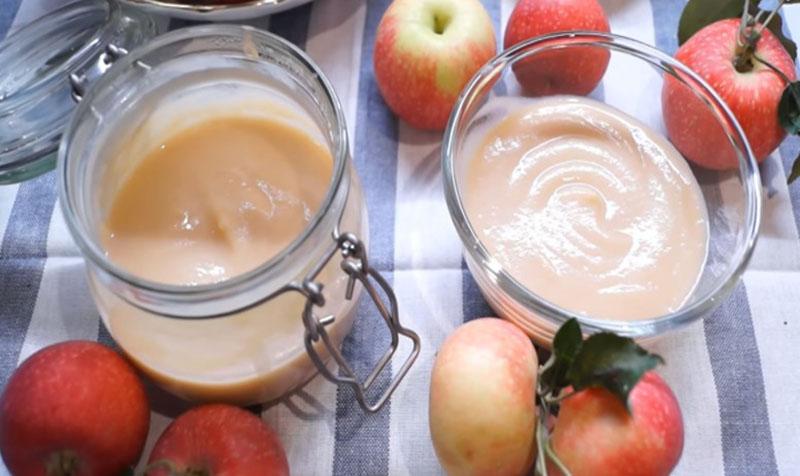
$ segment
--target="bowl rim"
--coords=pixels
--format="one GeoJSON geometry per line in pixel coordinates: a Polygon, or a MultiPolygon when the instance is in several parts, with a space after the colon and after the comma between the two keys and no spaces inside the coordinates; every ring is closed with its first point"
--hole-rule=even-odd
{"type": "Polygon", "coordinates": [[[762,214],[761,181],[757,162],[743,129],[727,105],[706,81],[682,63],[659,49],[637,40],[617,34],[588,31],[572,31],[555,33],[532,38],[504,50],[481,67],[460,93],[446,127],[441,151],[444,194],[449,213],[467,256],[489,273],[489,279],[517,303],[557,327],[571,318],[577,318],[585,332],[612,331],[624,336],[646,338],[682,327],[704,316],[715,308],[733,290],[751,258],[757,240],[762,214]],[[739,246],[738,262],[729,267],[717,285],[694,302],[675,311],[652,318],[632,320],[613,320],[596,318],[568,310],[544,299],[520,283],[497,262],[478,237],[470,222],[464,207],[455,169],[456,141],[461,124],[468,120],[475,96],[495,83],[491,78],[520,59],[554,47],[553,44],[568,43],[568,47],[582,46],[599,47],[636,57],[655,65],[662,64],[693,81],[690,86],[703,94],[728,122],[737,142],[742,144],[742,154],[737,154],[746,203],[744,223],[745,238],[739,246]]]}

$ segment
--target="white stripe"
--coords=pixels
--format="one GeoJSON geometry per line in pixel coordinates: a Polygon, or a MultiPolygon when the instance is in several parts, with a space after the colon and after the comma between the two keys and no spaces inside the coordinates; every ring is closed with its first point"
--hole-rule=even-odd
{"type": "Polygon", "coordinates": [[[361,48],[366,12],[366,4],[359,0],[317,0],[314,4],[310,21],[306,50],[323,71],[337,93],[345,113],[352,153],[354,154],[354,135],[356,128],[356,118],[361,58],[361,48]]]}
{"type": "Polygon", "coordinates": [[[800,276],[797,272],[748,271],[744,277],[757,344],[759,351],[776,461],[781,474],[795,474],[800,466],[800,454],[797,450],[797,444],[800,439],[800,427],[797,423],[796,401],[800,388],[800,382],[797,378],[797,363],[800,359],[800,347],[796,346],[800,339],[800,324],[796,318],[800,302],[800,276]]]}
{"type": "MultiPolygon", "coordinates": [[[[659,97],[662,79],[661,74],[648,64],[629,55],[614,52],[602,82],[605,98],[605,102],[641,120],[656,130],[663,130],[659,97]]],[[[614,33],[636,39],[651,45],[655,43],[655,33],[652,21],[652,11],[650,3],[646,1],[631,2],[626,0],[601,1],[605,11],[609,17],[610,29],[614,33]]]]}
{"type": "MultiPolygon", "coordinates": [[[[67,340],[96,340],[98,335],[99,316],[88,288],[84,260],[78,256],[51,256],[45,264],[36,302],[21,350],[18,362],[21,362],[38,349],[51,344],[67,340]]],[[[53,252],[62,248],[74,247],[61,217],[60,208],[56,202],[49,226],[47,245],[48,257],[53,252]]]]}
{"type": "Polygon", "coordinates": [[[142,455],[135,471],[136,474],[144,474],[150,454],[157,440],[169,424],[171,423],[172,419],[157,413],[151,412],[149,432],[142,455]]]}
{"type": "MultiPolygon", "coordinates": [[[[781,474],[794,474],[800,466],[800,455],[797,451],[797,443],[800,439],[800,427],[797,423],[794,397],[800,390],[800,384],[796,377],[796,363],[800,358],[800,349],[796,344],[800,338],[800,326],[795,318],[800,301],[800,277],[796,272],[800,267],[798,263],[798,237],[783,167],[776,153],[768,159],[778,171],[769,175],[774,178],[767,184],[766,191],[777,190],[777,195],[765,200],[765,217],[755,255],[747,273],[744,277],[756,340],[758,344],[776,462],[781,474]],[[793,272],[775,272],[777,268],[793,272]]],[[[782,9],[784,28],[788,28],[795,43],[800,39],[800,10],[790,6],[782,9]]]]}
{"type": "Polygon", "coordinates": [[[331,474],[332,470],[335,431],[336,387],[318,374],[309,384],[262,413],[262,419],[278,434],[286,452],[292,474],[324,475],[331,474]]]}
{"type": "MultiPolygon", "coordinates": [[[[279,435],[286,451],[292,474],[331,474],[332,470],[335,434],[336,386],[318,375],[312,382],[295,394],[264,412],[262,417],[279,435]],[[309,453],[311,444],[313,452],[309,453]]],[[[313,4],[305,50],[321,68],[331,82],[345,110],[351,145],[355,123],[361,48],[366,10],[366,6],[359,1],[319,0],[313,4]]]]}
{"type": "Polygon", "coordinates": [[[500,40],[499,47],[500,50],[504,49],[503,46],[503,40],[505,36],[505,32],[507,23],[510,16],[518,0],[501,0],[501,9],[500,7],[501,18],[500,18],[502,27],[499,36],[500,40]]]}
{"type": "MultiPolygon", "coordinates": [[[[779,152],[775,151],[760,166],[764,201],[761,226],[758,241],[748,268],[752,270],[800,270],[800,243],[785,174],[779,152]]],[[[723,200],[736,203],[741,201],[741,185],[738,180],[729,180],[721,189],[723,200]]]]}
{"type": "Polygon", "coordinates": [[[59,201],[57,199],[51,219],[47,245],[47,253],[48,257],[80,257],[82,256],[69,231],[65,222],[59,201]]]}
{"type": "Polygon", "coordinates": [[[14,203],[19,186],[17,183],[13,185],[0,186],[0,242],[5,235],[5,231],[7,227],[9,219],[14,203]]]}
{"type": "MultiPolygon", "coordinates": [[[[440,134],[417,131],[401,121],[399,127],[395,228],[396,232],[394,288],[399,301],[402,321],[419,334],[422,341],[422,349],[419,357],[392,399],[391,414],[389,474],[430,474],[439,466],[430,440],[427,413],[430,374],[436,352],[446,336],[463,321],[462,303],[461,244],[453,227],[444,201],[440,168],[440,134]]],[[[402,346],[397,353],[406,356],[409,346],[402,346]]]]}
{"type": "Polygon", "coordinates": [[[717,394],[702,322],[698,322],[685,329],[668,335],[646,347],[663,356],[667,365],[659,367],[657,371],[667,382],[677,397],[682,411],[685,430],[685,442],[682,457],[673,475],[721,474],[723,466],[723,459],[720,435],[721,431],[717,394]],[[718,472],[713,472],[712,468],[719,468],[718,472]]]}

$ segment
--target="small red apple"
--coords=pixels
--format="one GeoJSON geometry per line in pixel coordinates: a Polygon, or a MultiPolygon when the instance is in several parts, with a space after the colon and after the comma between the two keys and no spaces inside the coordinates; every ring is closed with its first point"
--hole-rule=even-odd
{"type": "Polygon", "coordinates": [[[289,466],[284,450],[278,437],[262,420],[252,413],[234,406],[218,404],[210,404],[197,407],[183,414],[173,421],[157,441],[149,458],[147,476],[284,476],[289,475],[289,466]]]}
{"type": "MultiPolygon", "coordinates": [[[[589,388],[563,400],[551,437],[552,448],[573,476],[593,475],[616,476],[651,476],[668,475],[678,462],[683,448],[684,436],[682,416],[677,400],[668,386],[659,375],[651,371],[643,375],[629,395],[630,415],[618,398],[604,388],[589,388]]],[[[552,474],[561,474],[552,467],[552,474]]]]}
{"type": "Polygon", "coordinates": [[[94,342],[70,341],[46,347],[29,357],[11,377],[0,399],[0,452],[9,471],[16,476],[66,475],[75,476],[117,475],[136,463],[142,451],[149,427],[149,406],[142,384],[131,366],[113,350],[94,342]]]}
{"type": "MultiPolygon", "coordinates": [[[[609,62],[610,55],[607,49],[591,47],[570,47],[560,51],[546,51],[514,64],[513,70],[518,81],[526,92],[533,95],[567,94],[584,95],[589,94],[601,81],[609,62]]],[[[504,37],[504,48],[508,48],[523,41],[537,36],[564,31],[584,30],[602,32],[609,32],[609,22],[601,5],[595,0],[519,0],[509,18],[504,37]]]]}
{"type": "Polygon", "coordinates": [[[464,86],[480,67],[496,54],[496,45],[492,21],[479,0],[395,0],[386,11],[377,29],[373,59],[375,76],[379,90],[390,109],[401,118],[413,126],[421,129],[440,130],[444,128],[457,98],[464,86]]]}
{"type": "MultiPolygon", "coordinates": [[[[787,134],[779,124],[777,109],[780,98],[786,85],[781,77],[767,66],[753,58],[743,58],[737,70],[737,41],[740,19],[727,19],[715,22],[701,29],[679,48],[675,58],[697,73],[714,89],[727,104],[742,127],[758,161],[763,161],[780,143],[787,134]]],[[[671,141],[686,158],[702,166],[712,169],[726,169],[738,167],[738,160],[719,122],[706,104],[685,85],[670,75],[666,75],[662,95],[664,121],[671,141]]],[[[755,45],[755,55],[768,61],[792,80],[796,78],[792,59],[772,32],[765,28],[755,45]]]]}

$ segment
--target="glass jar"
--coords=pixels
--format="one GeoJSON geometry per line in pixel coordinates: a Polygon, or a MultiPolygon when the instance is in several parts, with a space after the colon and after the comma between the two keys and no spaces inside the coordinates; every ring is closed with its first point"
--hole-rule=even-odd
{"type": "Polygon", "coordinates": [[[759,228],[762,198],[757,164],[743,131],[728,107],[706,82],[685,66],[668,55],[641,42],[611,34],[587,32],[571,32],[537,37],[506,50],[485,65],[463,90],[451,116],[443,141],[442,160],[445,194],[450,214],[464,247],[465,261],[487,301],[499,315],[517,324],[540,344],[549,346],[556,331],[567,319],[576,318],[586,332],[610,331],[636,338],[652,338],[690,323],[710,313],[732,290],[744,270],[753,250],[759,228]],[[514,70],[544,64],[557,55],[582,55],[591,50],[605,51],[611,56],[604,78],[604,90],[590,96],[626,113],[655,130],[666,133],[659,106],[665,78],[672,78],[713,116],[722,141],[720,157],[734,157],[738,166],[731,170],[707,170],[690,163],[691,169],[700,186],[706,204],[709,229],[708,251],[698,283],[681,307],[667,314],[638,320],[610,320],[575,312],[550,302],[524,286],[506,270],[481,241],[464,206],[466,172],[471,158],[468,145],[475,142],[480,126],[508,113],[500,104],[529,99],[515,79],[514,70]]]}
{"type": "Polygon", "coordinates": [[[105,49],[107,45],[113,45],[122,50],[128,50],[143,44],[158,34],[161,26],[152,18],[139,11],[123,9],[115,3],[104,0],[80,0],[46,15],[24,27],[0,43],[0,63],[7,74],[0,75],[0,185],[26,180],[50,170],[55,166],[56,154],[62,131],[75,106],[69,79],[70,74],[87,81],[93,81],[108,68],[109,64],[105,49]]]}
{"type": "MultiPolygon", "coordinates": [[[[107,328],[126,354],[154,381],[175,394],[195,401],[224,401],[242,405],[273,400],[301,386],[319,371],[331,381],[352,386],[364,409],[378,411],[404,375],[420,350],[418,336],[400,325],[393,292],[366,260],[366,244],[357,237],[367,237],[367,217],[361,189],[351,162],[343,111],[330,84],[316,65],[299,49],[272,34],[245,26],[213,25],[177,29],[122,57],[86,92],[64,133],[59,153],[60,200],[68,227],[87,262],[91,290],[107,328]],[[199,285],[168,285],[137,277],[109,260],[99,236],[113,196],[125,176],[145,154],[115,152],[130,134],[162,112],[166,101],[193,92],[228,104],[237,97],[227,82],[242,80],[280,91],[312,120],[333,158],[333,172],[324,201],[303,232],[281,252],[253,270],[218,283],[199,285]],[[360,383],[338,350],[353,323],[356,300],[365,288],[392,332],[392,345],[370,376],[360,383]],[[400,336],[408,337],[415,346],[384,395],[367,395],[370,385],[392,357],[400,336]],[[339,365],[338,375],[326,366],[332,356],[339,365]],[[382,291],[390,305],[383,304],[382,291]]],[[[169,120],[193,120],[190,109],[169,120]]]]}

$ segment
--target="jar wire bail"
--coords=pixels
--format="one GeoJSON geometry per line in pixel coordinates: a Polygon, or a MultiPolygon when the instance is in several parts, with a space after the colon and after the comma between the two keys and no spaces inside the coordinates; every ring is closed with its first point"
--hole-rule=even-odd
{"type": "Polygon", "coordinates": [[[337,226],[333,233],[334,243],[330,246],[323,258],[308,274],[303,281],[302,286],[293,288],[307,297],[303,313],[303,320],[305,327],[305,348],[323,376],[334,384],[350,386],[354,391],[357,401],[364,410],[371,413],[377,412],[383,407],[404,377],[419,354],[420,350],[420,338],[415,332],[402,326],[400,322],[397,299],[391,287],[378,271],[369,266],[366,250],[361,240],[353,233],[340,233],[337,226]],[[341,268],[348,276],[345,296],[348,301],[353,298],[356,281],[360,282],[372,300],[390,331],[392,343],[363,382],[359,382],[355,373],[326,331],[326,327],[334,322],[336,316],[330,315],[319,318],[314,313],[314,307],[324,306],[325,300],[322,290],[322,285],[314,281],[323,268],[336,256],[338,251],[342,257],[341,268]],[[367,398],[367,394],[391,361],[400,343],[400,335],[408,338],[413,346],[407,358],[386,389],[371,404],[367,398]],[[337,376],[328,368],[314,346],[320,339],[327,350],[337,363],[342,374],[337,376]],[[373,280],[390,301],[388,310],[373,282],[373,280]]]}

